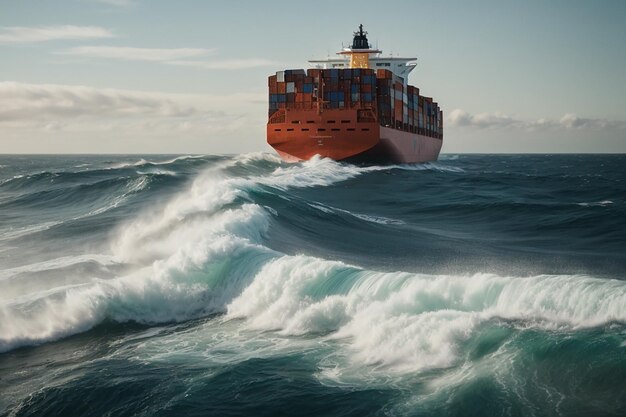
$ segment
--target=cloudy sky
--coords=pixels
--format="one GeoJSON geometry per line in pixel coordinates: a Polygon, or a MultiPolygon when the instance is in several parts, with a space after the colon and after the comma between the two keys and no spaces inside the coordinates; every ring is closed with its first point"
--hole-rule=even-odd
{"type": "Polygon", "coordinates": [[[363,22],[371,40],[386,54],[418,57],[418,66],[408,81],[439,101],[445,115],[443,152],[626,152],[626,1],[529,0],[521,1],[296,1],[287,2],[182,0],[0,0],[0,153],[231,153],[271,150],[265,143],[267,75],[284,68],[306,68],[308,59],[331,56],[351,40],[351,32],[363,22]]]}

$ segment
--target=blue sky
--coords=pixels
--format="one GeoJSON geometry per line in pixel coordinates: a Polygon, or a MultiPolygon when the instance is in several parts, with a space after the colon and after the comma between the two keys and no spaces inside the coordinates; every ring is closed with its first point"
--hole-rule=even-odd
{"type": "Polygon", "coordinates": [[[358,1],[298,1],[269,3],[254,1],[69,0],[0,0],[0,153],[45,153],[49,152],[228,153],[271,150],[265,143],[267,76],[279,69],[307,67],[307,59],[331,56],[347,42],[358,24],[363,22],[371,40],[387,54],[418,57],[418,66],[408,81],[439,102],[445,113],[443,152],[626,152],[626,2],[620,1],[358,1]]]}

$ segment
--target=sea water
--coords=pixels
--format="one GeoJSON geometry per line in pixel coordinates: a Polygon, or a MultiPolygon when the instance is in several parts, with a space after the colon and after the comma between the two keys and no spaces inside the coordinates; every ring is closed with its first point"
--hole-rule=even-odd
{"type": "Polygon", "coordinates": [[[442,155],[438,162],[416,165],[358,166],[317,158],[300,164],[286,164],[270,153],[227,156],[0,156],[0,415],[7,416],[384,415],[535,416],[582,415],[626,415],[626,155],[442,155]]]}

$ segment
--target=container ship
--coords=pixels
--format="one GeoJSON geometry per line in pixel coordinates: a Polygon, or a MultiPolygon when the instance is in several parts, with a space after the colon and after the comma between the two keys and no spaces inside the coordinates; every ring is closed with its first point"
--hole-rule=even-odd
{"type": "Polygon", "coordinates": [[[407,83],[408,74],[416,67],[416,58],[383,57],[381,51],[372,47],[361,24],[353,39],[352,46],[338,51],[339,58],[320,60],[309,60],[312,68],[284,70],[268,77],[269,95],[269,110],[267,128],[267,141],[284,160],[291,162],[307,160],[316,155],[333,159],[369,163],[417,163],[437,160],[443,141],[443,113],[433,98],[420,95],[420,89],[407,83]]]}

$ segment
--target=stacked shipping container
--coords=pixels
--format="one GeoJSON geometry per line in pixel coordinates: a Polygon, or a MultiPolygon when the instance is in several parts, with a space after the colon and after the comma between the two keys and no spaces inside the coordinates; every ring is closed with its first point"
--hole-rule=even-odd
{"type": "Polygon", "coordinates": [[[270,117],[276,110],[283,108],[311,109],[317,108],[318,104],[324,108],[371,108],[375,107],[376,78],[373,70],[365,69],[333,69],[329,70],[309,69],[307,74],[302,70],[289,70],[281,71],[269,77],[269,113],[270,117]]]}
{"type": "Polygon", "coordinates": [[[306,72],[302,69],[280,71],[269,77],[269,117],[280,109],[314,109],[321,108],[344,109],[372,109],[378,116],[379,125],[436,138],[443,138],[442,112],[433,98],[421,96],[417,87],[405,85],[404,79],[385,69],[353,69],[310,69],[306,72]]]}
{"type": "Polygon", "coordinates": [[[437,103],[432,101],[432,98],[421,96],[418,88],[405,84],[402,78],[385,69],[377,69],[377,100],[379,125],[385,126],[426,136],[438,138],[443,138],[442,112],[437,103]]]}

